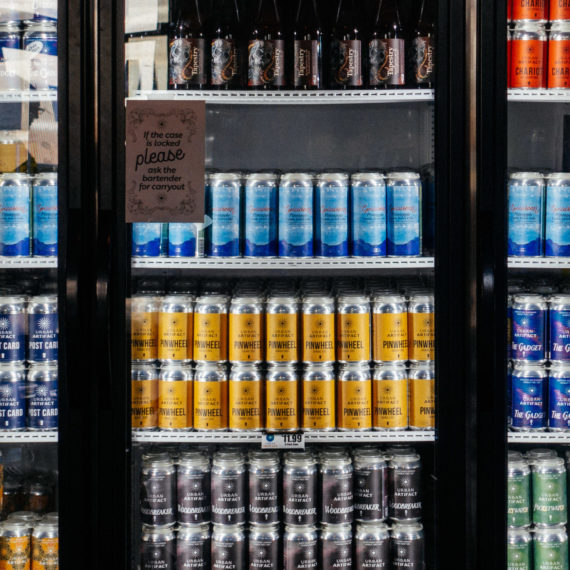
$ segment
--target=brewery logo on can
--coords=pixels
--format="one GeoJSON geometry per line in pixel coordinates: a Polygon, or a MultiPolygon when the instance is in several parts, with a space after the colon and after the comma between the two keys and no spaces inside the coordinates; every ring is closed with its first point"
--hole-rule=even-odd
{"type": "Polygon", "coordinates": [[[567,477],[564,459],[557,457],[546,457],[534,461],[531,466],[532,474],[533,518],[533,523],[538,527],[542,527],[567,524],[567,477]]]}
{"type": "Polygon", "coordinates": [[[58,423],[58,369],[56,365],[52,364],[34,363],[31,366],[27,376],[26,388],[27,404],[27,428],[35,430],[42,430],[57,429],[58,423]]]}
{"type": "Polygon", "coordinates": [[[412,450],[411,452],[404,451],[393,454],[388,465],[388,486],[389,490],[388,514],[391,521],[415,521],[420,520],[422,513],[421,486],[421,463],[419,454],[412,450]]]}
{"type": "Polygon", "coordinates": [[[276,453],[255,451],[251,450],[249,457],[249,522],[255,524],[271,524],[280,522],[280,499],[279,495],[280,477],[280,466],[279,457],[276,453]]]}
{"type": "Polygon", "coordinates": [[[30,256],[31,214],[31,187],[29,175],[14,173],[0,175],[0,256],[30,256]]]}
{"type": "Polygon", "coordinates": [[[34,179],[33,187],[32,214],[33,242],[32,247],[34,256],[57,256],[58,246],[58,186],[56,173],[45,173],[37,175],[34,179]]]}
{"type": "Polygon", "coordinates": [[[517,22],[513,34],[511,42],[511,62],[510,83],[512,88],[538,89],[546,87],[546,76],[545,72],[547,44],[547,34],[544,24],[532,22],[517,22]]]}
{"type": "Polygon", "coordinates": [[[189,317],[192,313],[192,301],[191,297],[183,295],[169,295],[161,299],[158,317],[158,359],[164,362],[188,362],[188,349],[189,333],[188,329],[189,317]]]}
{"type": "Polygon", "coordinates": [[[511,416],[512,420],[512,429],[516,431],[543,430],[547,427],[547,374],[544,366],[528,364],[516,365],[511,376],[512,386],[511,390],[512,408],[511,416]]]}
{"type": "Polygon", "coordinates": [[[412,523],[398,524],[394,524],[392,528],[391,539],[391,557],[393,568],[425,568],[425,549],[423,528],[421,524],[417,522],[412,523]]]}
{"type": "Polygon", "coordinates": [[[259,430],[263,428],[262,407],[262,381],[261,372],[257,365],[243,364],[234,364],[231,369],[229,383],[229,428],[234,431],[253,430],[259,430]]]}
{"type": "Polygon", "coordinates": [[[390,562],[390,540],[388,526],[384,523],[369,522],[365,523],[359,523],[356,528],[355,543],[355,556],[356,568],[370,568],[375,570],[382,569],[388,569],[390,562]]]}
{"type": "Polygon", "coordinates": [[[321,560],[324,568],[345,569],[352,570],[352,530],[350,524],[323,524],[321,532],[321,560]]]}
{"type": "Polygon", "coordinates": [[[300,423],[298,401],[298,380],[295,368],[288,365],[271,365],[268,370],[265,387],[266,391],[266,404],[265,408],[266,426],[267,431],[294,431],[298,429],[300,423]]]}
{"type": "Polygon", "coordinates": [[[372,428],[372,392],[370,368],[368,363],[359,364],[353,363],[343,365],[339,373],[337,388],[337,421],[339,430],[366,430],[372,428]]]}
{"type": "MultiPolygon", "coordinates": [[[[548,18],[548,2],[545,0],[512,0],[512,19],[516,21],[524,20],[545,22],[548,18]]],[[[557,2],[557,0],[551,0],[551,4],[557,2]]]]}
{"type": "Polygon", "coordinates": [[[48,570],[59,567],[59,547],[58,526],[58,522],[42,521],[34,527],[32,534],[32,554],[31,567],[35,570],[48,570]]]}
{"type": "Polygon", "coordinates": [[[361,362],[370,360],[370,307],[368,298],[358,294],[344,294],[337,297],[337,324],[336,329],[337,343],[337,360],[342,363],[347,362],[361,362]]]}
{"type": "Polygon", "coordinates": [[[133,362],[131,368],[131,420],[133,429],[152,429],[158,427],[158,374],[156,369],[153,365],[137,363],[133,362]]]}
{"type": "Polygon", "coordinates": [[[408,360],[408,325],[407,304],[403,296],[395,294],[382,294],[374,297],[372,322],[373,328],[373,359],[377,362],[399,362],[403,363],[408,360]]]}
{"type": "Polygon", "coordinates": [[[306,295],[303,301],[303,361],[306,363],[329,362],[335,362],[335,322],[334,300],[332,297],[319,295],[306,295]]]}
{"type": "Polygon", "coordinates": [[[555,431],[570,430],[570,366],[563,364],[553,364],[550,370],[548,384],[549,384],[548,405],[549,406],[548,419],[549,431],[555,431]]]}
{"type": "Polygon", "coordinates": [[[372,391],[373,411],[373,429],[388,430],[402,430],[408,428],[408,373],[403,365],[392,365],[388,363],[384,365],[377,365],[374,370],[374,374],[372,391]]]}
{"type": "Polygon", "coordinates": [[[156,298],[150,295],[133,295],[131,302],[131,352],[133,361],[155,361],[158,357],[158,312],[159,308],[156,298]]]}
{"type": "Polygon", "coordinates": [[[177,566],[182,569],[197,570],[201,569],[205,570],[210,568],[211,542],[209,523],[201,523],[203,524],[181,525],[179,526],[176,537],[176,554],[177,566]]]}
{"type": "Polygon", "coordinates": [[[283,570],[316,569],[319,563],[318,546],[318,535],[316,526],[312,525],[304,525],[286,524],[283,540],[283,558],[284,562],[283,566],[283,570]]]}
{"type": "Polygon", "coordinates": [[[209,458],[201,452],[189,451],[180,453],[177,469],[177,521],[184,524],[202,524],[210,521],[211,505],[211,471],[209,458]]]}
{"type": "Polygon", "coordinates": [[[0,297],[0,363],[24,363],[26,359],[26,302],[25,297],[13,296],[11,297],[0,297]]]}
{"type": "Polygon", "coordinates": [[[546,331],[547,305],[542,295],[530,294],[515,295],[512,310],[512,356],[514,360],[541,363],[546,361],[546,348],[545,343],[546,331]]]}
{"type": "Polygon", "coordinates": [[[508,529],[507,548],[507,567],[515,569],[519,568],[524,569],[528,569],[532,568],[531,561],[532,560],[531,556],[532,538],[530,532],[526,529],[508,529]]]}
{"type": "Polygon", "coordinates": [[[173,568],[175,563],[176,550],[175,545],[175,537],[173,529],[168,527],[158,528],[148,525],[143,525],[141,540],[141,570],[153,570],[157,568],[173,568]]]}
{"type": "Polygon", "coordinates": [[[248,539],[249,553],[249,568],[254,569],[275,569],[279,568],[280,560],[280,536],[278,523],[272,524],[255,524],[250,526],[248,539]]]}
{"type": "Polygon", "coordinates": [[[304,430],[333,430],[336,426],[335,383],[334,370],[332,364],[325,364],[321,365],[307,365],[303,373],[302,390],[303,416],[302,426],[304,430]]]}
{"type": "Polygon", "coordinates": [[[557,525],[550,528],[536,528],[534,532],[534,567],[538,570],[545,570],[551,568],[565,570],[568,566],[568,537],[564,525],[557,525]]]}
{"type": "Polygon", "coordinates": [[[192,427],[191,407],[188,396],[189,392],[188,386],[192,379],[192,372],[190,366],[177,363],[164,364],[160,370],[158,386],[158,427],[162,429],[187,429],[192,427]]]}
{"type": "Polygon", "coordinates": [[[13,363],[11,364],[0,364],[0,428],[8,430],[23,430],[26,426],[26,394],[25,371],[24,367],[18,364],[13,363]]]}
{"type": "Polygon", "coordinates": [[[317,523],[317,467],[315,457],[309,452],[289,452],[284,455],[283,478],[283,505],[284,521],[286,525],[312,525],[317,523]]]}
{"type": "Polygon", "coordinates": [[[213,460],[211,485],[212,515],[212,521],[216,524],[230,525],[241,524],[246,521],[247,474],[243,452],[232,450],[223,450],[214,454],[213,460]]]}
{"type": "Polygon", "coordinates": [[[218,295],[206,295],[197,299],[194,311],[194,358],[196,361],[215,362],[223,362],[227,360],[227,348],[228,332],[227,297],[218,295]]]}
{"type": "Polygon", "coordinates": [[[33,297],[28,304],[28,362],[57,362],[58,358],[58,338],[59,334],[57,300],[57,296],[43,296],[39,297],[33,297]]]}
{"type": "Polygon", "coordinates": [[[548,88],[570,88],[570,23],[563,21],[551,23],[548,47],[548,88]]]}
{"type": "Polygon", "coordinates": [[[390,172],[386,181],[387,202],[387,256],[419,256],[421,252],[421,182],[419,172],[390,172]]]}
{"type": "Polygon", "coordinates": [[[267,299],[266,314],[266,358],[267,362],[283,362],[296,363],[298,360],[298,304],[296,300],[292,300],[289,296],[272,295],[267,299]]]}
{"type": "Polygon", "coordinates": [[[245,362],[254,363],[260,363],[263,359],[262,327],[263,309],[263,305],[258,298],[250,296],[234,296],[231,301],[229,319],[229,360],[233,363],[245,362]]]}
{"type": "Polygon", "coordinates": [[[0,565],[7,570],[17,570],[21,569],[26,570],[30,570],[31,549],[30,525],[26,522],[16,522],[8,520],[0,524],[0,565]]]}
{"type": "Polygon", "coordinates": [[[168,223],[168,257],[192,257],[196,256],[197,241],[198,235],[198,229],[197,224],[189,223],[168,223]]]}
{"type": "Polygon", "coordinates": [[[143,455],[140,496],[141,517],[143,524],[154,526],[162,526],[171,525],[176,522],[175,508],[176,502],[176,468],[168,453],[163,452],[159,453],[148,453],[143,455]]]}
{"type": "Polygon", "coordinates": [[[227,377],[223,366],[212,363],[200,363],[196,368],[194,383],[194,416],[193,425],[195,430],[223,430],[228,428],[228,386],[227,377]]]}

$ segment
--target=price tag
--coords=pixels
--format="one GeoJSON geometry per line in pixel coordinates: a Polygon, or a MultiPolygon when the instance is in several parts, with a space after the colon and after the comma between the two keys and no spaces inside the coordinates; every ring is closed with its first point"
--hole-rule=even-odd
{"type": "Polygon", "coordinates": [[[285,433],[283,434],[264,434],[262,439],[261,448],[264,449],[295,449],[304,450],[305,446],[304,433],[285,433]]]}

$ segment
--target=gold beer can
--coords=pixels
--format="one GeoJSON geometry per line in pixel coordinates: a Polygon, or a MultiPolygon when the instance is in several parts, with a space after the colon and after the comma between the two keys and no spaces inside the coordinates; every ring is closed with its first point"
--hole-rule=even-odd
{"type": "Polygon", "coordinates": [[[409,385],[409,427],[413,430],[435,430],[435,376],[433,363],[415,363],[411,365],[409,385]]]}
{"type": "Polygon", "coordinates": [[[263,303],[256,297],[243,295],[232,298],[229,317],[229,360],[233,363],[247,363],[258,364],[263,361],[262,327],[263,323],[263,303]]]}
{"type": "Polygon", "coordinates": [[[369,363],[352,363],[342,365],[339,374],[337,388],[337,422],[339,430],[345,431],[350,430],[368,430],[372,428],[372,383],[369,363]]]}
{"type": "Polygon", "coordinates": [[[373,335],[373,361],[380,362],[405,363],[408,359],[408,323],[407,304],[404,296],[394,293],[380,294],[374,296],[372,325],[373,335]]]}
{"type": "Polygon", "coordinates": [[[404,430],[408,428],[408,374],[404,365],[387,363],[375,366],[373,380],[373,426],[375,430],[404,430]]]}
{"type": "Polygon", "coordinates": [[[264,424],[262,414],[263,414],[262,391],[262,374],[259,366],[254,364],[234,364],[231,368],[229,379],[229,427],[231,431],[258,431],[262,429],[264,424]]]}
{"type": "Polygon", "coordinates": [[[193,384],[194,388],[194,429],[198,431],[220,431],[228,429],[228,385],[225,365],[214,363],[202,362],[197,365],[193,384]]]}
{"type": "Polygon", "coordinates": [[[266,380],[265,410],[266,422],[266,430],[270,432],[282,432],[297,431],[300,425],[298,398],[298,378],[296,367],[290,365],[276,364],[271,364],[268,369],[266,380]]]}
{"type": "Polygon", "coordinates": [[[336,343],[337,347],[337,360],[342,363],[349,362],[362,362],[370,360],[370,306],[369,297],[356,293],[346,293],[338,296],[337,303],[336,343]]]}
{"type": "Polygon", "coordinates": [[[131,355],[133,361],[144,362],[149,362],[157,360],[158,356],[158,314],[159,304],[158,299],[154,296],[146,294],[133,295],[131,302],[131,355]]]}
{"type": "Polygon", "coordinates": [[[203,295],[197,299],[194,309],[194,360],[206,362],[223,362],[227,361],[227,347],[228,335],[227,322],[228,318],[227,309],[227,305],[228,301],[226,295],[203,295]]]}
{"type": "Polygon", "coordinates": [[[421,293],[410,297],[408,308],[409,351],[409,360],[412,362],[433,361],[435,357],[434,305],[434,298],[433,294],[421,293]]]}
{"type": "Polygon", "coordinates": [[[308,294],[304,296],[302,308],[303,310],[303,336],[302,359],[304,363],[335,362],[335,305],[334,298],[328,295],[314,294],[308,294]]]}
{"type": "Polygon", "coordinates": [[[192,400],[189,401],[189,386],[192,382],[192,371],[190,366],[180,363],[170,363],[162,366],[159,373],[158,390],[158,428],[166,430],[185,430],[191,428],[193,423],[192,404],[192,400]]]}
{"type": "Polygon", "coordinates": [[[299,304],[297,300],[290,297],[275,294],[269,297],[267,301],[266,312],[266,362],[296,363],[298,360],[298,353],[299,323],[298,316],[299,304]]]}
{"type": "Polygon", "coordinates": [[[302,402],[303,413],[302,426],[305,431],[328,431],[336,429],[336,418],[335,377],[333,364],[324,364],[306,365],[304,371],[302,381],[302,402]]]}
{"type": "Polygon", "coordinates": [[[155,429],[158,425],[158,373],[155,365],[133,362],[131,368],[131,405],[132,429],[144,430],[155,429]]]}
{"type": "Polygon", "coordinates": [[[35,526],[32,534],[32,570],[50,570],[59,568],[59,548],[58,527],[57,523],[46,521],[40,523],[35,526]]]}
{"type": "Polygon", "coordinates": [[[30,570],[31,556],[31,526],[34,525],[24,521],[16,521],[12,519],[0,523],[0,567],[4,570],[30,570]]]}
{"type": "Polygon", "coordinates": [[[188,348],[193,344],[192,327],[189,331],[189,324],[193,322],[193,302],[192,297],[185,295],[169,295],[162,298],[160,302],[158,318],[158,359],[162,362],[190,362],[192,351],[188,348]]]}

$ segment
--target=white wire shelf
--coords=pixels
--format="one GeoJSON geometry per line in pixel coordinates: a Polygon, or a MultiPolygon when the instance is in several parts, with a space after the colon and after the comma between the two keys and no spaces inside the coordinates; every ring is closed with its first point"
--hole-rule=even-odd
{"type": "Polygon", "coordinates": [[[0,430],[0,444],[13,443],[58,443],[58,434],[57,430],[51,431],[23,431],[19,432],[11,431],[6,431],[0,430]]]}
{"type": "Polygon", "coordinates": [[[425,102],[434,101],[434,89],[419,89],[417,90],[361,90],[331,91],[327,90],[319,91],[296,91],[292,90],[280,91],[249,91],[245,90],[233,91],[138,91],[137,96],[130,99],[175,100],[203,100],[207,103],[214,104],[269,104],[302,105],[315,104],[319,105],[326,104],[400,103],[425,102]]]}
{"type": "Polygon", "coordinates": [[[508,267],[514,269],[522,268],[533,269],[570,269],[570,257],[561,257],[557,258],[553,257],[540,257],[536,258],[514,257],[508,257],[508,267]]]}
{"type": "Polygon", "coordinates": [[[560,89],[509,89],[507,99],[511,102],[539,102],[562,103],[570,103],[570,90],[560,89]]]}
{"type": "Polygon", "coordinates": [[[508,442],[511,443],[548,444],[565,444],[570,445],[570,432],[508,432],[508,442]]]}
{"type": "Polygon", "coordinates": [[[0,256],[0,269],[10,269],[19,268],[23,269],[38,268],[57,268],[57,257],[8,257],[0,256]]]}
{"type": "Polygon", "coordinates": [[[0,103],[7,103],[11,102],[13,103],[24,102],[40,102],[49,101],[53,102],[57,101],[57,97],[58,95],[57,90],[16,90],[12,91],[0,91],[0,103]]]}

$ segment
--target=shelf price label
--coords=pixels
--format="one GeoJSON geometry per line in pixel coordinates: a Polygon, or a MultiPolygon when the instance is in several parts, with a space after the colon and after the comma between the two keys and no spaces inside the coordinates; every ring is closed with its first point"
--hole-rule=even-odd
{"type": "Polygon", "coordinates": [[[274,450],[287,449],[305,450],[305,445],[304,434],[302,433],[265,434],[262,436],[261,448],[264,449],[274,450]]]}

